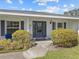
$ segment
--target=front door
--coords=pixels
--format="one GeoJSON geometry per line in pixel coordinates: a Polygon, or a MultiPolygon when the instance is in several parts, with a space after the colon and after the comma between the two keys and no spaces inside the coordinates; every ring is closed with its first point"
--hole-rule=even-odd
{"type": "Polygon", "coordinates": [[[33,21],[33,37],[36,38],[46,37],[46,21],[33,21]]]}

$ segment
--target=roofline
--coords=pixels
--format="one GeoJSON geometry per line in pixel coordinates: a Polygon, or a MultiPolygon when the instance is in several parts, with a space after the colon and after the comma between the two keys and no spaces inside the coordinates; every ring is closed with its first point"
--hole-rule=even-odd
{"type": "MultiPolygon", "coordinates": [[[[30,13],[24,13],[22,12],[21,14],[20,11],[17,13],[17,11],[16,12],[8,12],[4,10],[4,11],[0,11],[0,13],[1,15],[34,16],[34,17],[47,17],[47,18],[62,18],[62,19],[79,19],[79,17],[63,16],[64,15],[52,14],[50,13],[48,14],[46,13],[46,14],[38,14],[37,12],[31,13],[30,11],[27,11],[27,12],[30,12],[30,13]],[[35,14],[36,13],[36,14],[35,14]],[[50,15],[49,15],[50,14],[50,15]]],[[[10,11],[12,11],[11,9],[10,11]]],[[[9,11],[9,10],[8,10],[9,11]]],[[[32,11],[33,12],[33,11],[32,11]]],[[[39,12],[40,13],[40,12],[39,12]]],[[[42,12],[41,12],[42,13],[42,12]]]]}

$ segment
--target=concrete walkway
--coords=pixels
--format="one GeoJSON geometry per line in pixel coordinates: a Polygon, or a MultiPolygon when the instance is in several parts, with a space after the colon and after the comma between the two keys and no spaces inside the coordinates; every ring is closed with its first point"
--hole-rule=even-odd
{"type": "Polygon", "coordinates": [[[27,59],[25,58],[24,57],[22,52],[10,52],[12,53],[8,53],[0,54],[0,59],[27,59]]]}
{"type": "Polygon", "coordinates": [[[44,56],[47,52],[48,50],[48,46],[53,42],[51,41],[37,41],[36,43],[38,44],[36,46],[29,49],[28,51],[24,52],[23,53],[24,57],[28,59],[37,58],[35,57],[40,57],[44,56]]]}
{"type": "Polygon", "coordinates": [[[26,51],[22,52],[14,52],[8,53],[0,54],[0,59],[30,59],[38,57],[42,57],[43,56],[47,53],[48,49],[48,47],[51,43],[51,41],[37,41],[36,43],[38,44],[34,47],[33,47],[26,51]]]}

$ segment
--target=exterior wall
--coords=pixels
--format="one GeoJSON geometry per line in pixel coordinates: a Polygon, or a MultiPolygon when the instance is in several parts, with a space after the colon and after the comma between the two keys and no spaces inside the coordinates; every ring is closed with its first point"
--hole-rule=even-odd
{"type": "MultiPolygon", "coordinates": [[[[24,20],[24,21],[26,25],[25,26],[25,30],[27,30],[33,35],[33,31],[32,22],[35,21],[46,21],[46,26],[47,30],[46,28],[47,35],[46,38],[50,38],[51,36],[52,26],[52,22],[56,22],[56,23],[60,22],[64,23],[62,22],[66,22],[67,26],[67,28],[71,28],[69,26],[69,21],[64,19],[56,19],[48,18],[44,18],[32,17],[27,17],[27,20],[24,20]],[[51,25],[50,23],[51,21],[51,25]],[[27,28],[26,26],[27,24],[27,28]]],[[[33,37],[34,36],[32,36],[32,37],[33,37]]]]}
{"type": "Polygon", "coordinates": [[[77,22],[78,30],[78,36],[79,34],[79,21],[77,22]]]}
{"type": "MultiPolygon", "coordinates": [[[[22,16],[17,16],[5,15],[0,15],[0,39],[4,39],[6,37],[2,36],[1,35],[1,20],[4,20],[5,22],[5,35],[7,32],[7,21],[19,21],[19,29],[21,29],[21,21],[23,21],[27,18],[22,16]]],[[[23,24],[25,25],[27,23],[23,24]]],[[[26,26],[24,26],[24,27],[25,27],[26,26]]]]}
{"type": "Polygon", "coordinates": [[[69,26],[68,24],[69,28],[70,29],[71,29],[77,32],[78,32],[79,35],[79,21],[70,21],[68,22],[69,26]]]}
{"type": "MultiPolygon", "coordinates": [[[[28,30],[32,35],[33,38],[33,24],[32,26],[33,23],[31,22],[36,21],[46,21],[47,24],[47,20],[43,18],[31,17],[27,17],[27,20],[23,20],[28,22],[26,22],[27,24],[27,29],[25,26],[25,30],[28,30]]],[[[47,27],[48,27],[47,25],[46,29],[47,27]]],[[[47,29],[46,30],[47,33],[47,29]]],[[[48,36],[48,35],[47,34],[47,36],[48,36]]]]}
{"type": "MultiPolygon", "coordinates": [[[[16,16],[4,15],[0,15],[0,20],[11,21],[20,21],[18,22],[23,21],[24,21],[24,30],[25,30],[29,31],[32,35],[33,38],[33,29],[32,22],[35,21],[46,21],[46,26],[47,38],[50,38],[51,36],[52,26],[52,22],[56,22],[56,23],[60,22],[64,23],[62,22],[66,22],[67,28],[73,29],[77,31],[77,29],[79,33],[79,22],[75,21],[73,21],[66,19],[56,19],[52,18],[40,17],[32,17],[20,16],[16,16]]],[[[1,31],[1,27],[0,26],[0,31],[1,31]]],[[[57,29],[57,24],[56,27],[57,29]]],[[[6,28],[6,26],[4,27],[6,28]]],[[[5,30],[6,33],[6,29],[5,30]]],[[[1,32],[0,33],[1,36],[1,32]]],[[[5,23],[6,25],[6,22],[5,23]]],[[[20,23],[20,25],[21,25],[21,24],[20,23]]],[[[19,27],[19,29],[20,29],[20,28],[19,27]]]]}
{"type": "Polygon", "coordinates": [[[77,22],[72,22],[72,26],[71,24],[73,30],[78,31],[78,26],[77,22]]]}
{"type": "Polygon", "coordinates": [[[68,22],[69,26],[68,24],[69,28],[70,29],[74,29],[72,30],[78,31],[78,21],[70,21],[68,22]]]}

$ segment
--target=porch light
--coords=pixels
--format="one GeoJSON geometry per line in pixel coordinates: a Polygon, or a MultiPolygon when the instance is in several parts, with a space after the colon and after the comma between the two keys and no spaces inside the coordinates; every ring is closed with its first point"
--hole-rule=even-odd
{"type": "Polygon", "coordinates": [[[50,20],[50,25],[52,22],[52,20],[50,20]]]}

